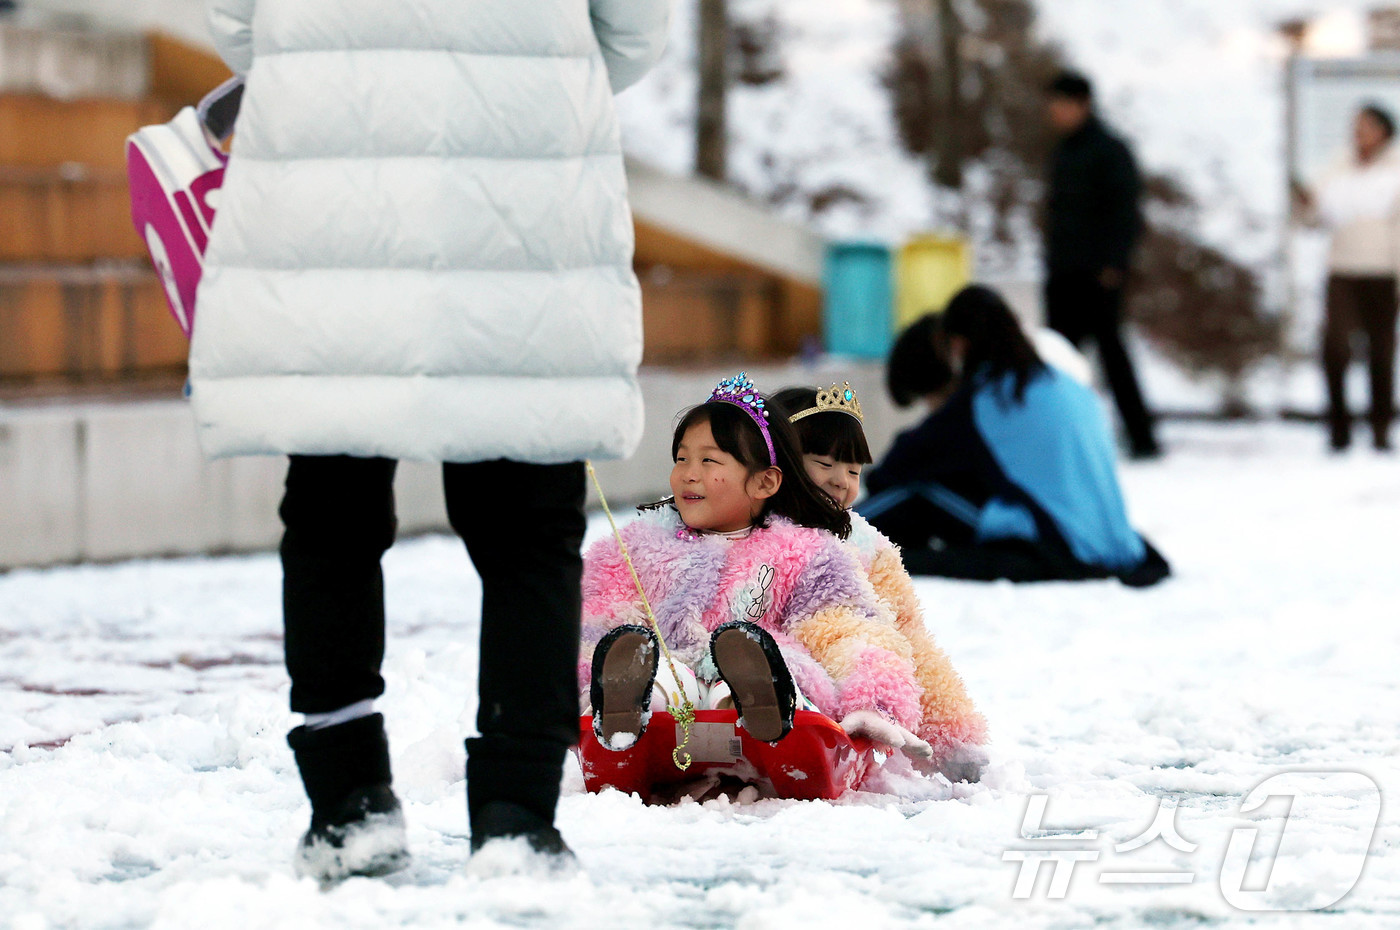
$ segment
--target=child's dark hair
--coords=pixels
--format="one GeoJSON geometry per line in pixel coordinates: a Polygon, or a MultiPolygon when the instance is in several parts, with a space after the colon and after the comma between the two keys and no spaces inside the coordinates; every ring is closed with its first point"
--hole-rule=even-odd
{"type": "MultiPolygon", "coordinates": [[[[873,460],[861,422],[849,414],[838,410],[809,415],[791,424],[798,438],[802,453],[833,458],[837,461],[861,464],[871,464],[873,460]]],[[[773,395],[770,403],[775,415],[781,414],[789,418],[803,411],[815,408],[817,388],[791,387],[782,390],[773,395]]]]}
{"type": "Polygon", "coordinates": [[[971,285],[956,294],[942,314],[930,314],[913,323],[898,339],[891,353],[886,372],[889,392],[898,406],[907,407],[921,397],[942,392],[955,379],[948,357],[948,336],[960,336],[966,340],[968,349],[962,365],[965,376],[980,374],[996,379],[1008,374],[1013,375],[1015,400],[1022,401],[1028,383],[1046,367],[1008,305],[994,290],[981,285],[971,285]]]}
{"type": "MultiPolygon", "coordinates": [[[[764,525],[767,515],[778,514],[799,525],[828,531],[845,540],[851,533],[850,515],[811,481],[802,463],[799,440],[779,407],[767,421],[779,468],[784,475],[778,492],[766,501],[760,525],[764,525]]],[[[752,476],[771,467],[767,446],[757,425],[746,411],[732,404],[716,402],[702,404],[686,412],[679,421],[673,437],[672,451],[673,461],[687,430],[698,424],[707,422],[719,448],[736,459],[752,476]]],[[[674,499],[668,499],[642,509],[654,509],[674,504],[674,499]]]]}
{"type": "Polygon", "coordinates": [[[996,291],[981,285],[970,285],[953,297],[943,314],[942,329],[947,336],[963,336],[968,346],[962,367],[966,374],[983,373],[990,378],[999,379],[1008,374],[1013,377],[1015,400],[1021,401],[1031,380],[1045,369],[1045,365],[1021,327],[1013,311],[996,291]]]}
{"type": "Polygon", "coordinates": [[[886,386],[893,400],[899,407],[908,407],[922,397],[943,392],[954,381],[954,374],[947,360],[943,342],[941,322],[939,315],[930,313],[910,325],[898,338],[888,359],[886,370],[886,386]]]}

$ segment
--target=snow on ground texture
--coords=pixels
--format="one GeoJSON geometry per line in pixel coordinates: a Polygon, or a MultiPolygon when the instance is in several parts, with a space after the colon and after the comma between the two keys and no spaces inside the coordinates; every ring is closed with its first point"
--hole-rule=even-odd
{"type": "MultiPolygon", "coordinates": [[[[353,880],[328,893],[291,876],[291,850],[309,815],[282,735],[293,724],[280,659],[277,561],[269,555],[14,572],[0,579],[0,924],[9,927],[644,927],[935,926],[939,927],[1244,926],[1388,927],[1400,922],[1400,860],[1394,816],[1383,817],[1365,874],[1353,893],[1324,914],[1251,918],[1223,903],[1215,875],[1243,795],[1266,776],[1295,767],[1364,771],[1390,793],[1398,774],[1394,531],[1400,511],[1397,462],[1363,453],[1326,459],[1319,431],[1292,426],[1169,427],[1170,459],[1125,469],[1135,519],[1174,561],[1179,578],[1145,593],[1106,583],[1014,588],[931,581],[919,584],[932,626],[992,723],[991,766],[981,786],[959,786],[952,798],[922,801],[907,782],[888,781],[904,795],[856,793],[835,804],[763,801],[648,808],[632,796],[583,794],[577,768],[568,772],[559,822],[587,872],[557,879],[468,877],[460,738],[473,720],[477,583],[455,540],[431,537],[399,544],[386,559],[391,633],[385,710],[415,864],[389,880],[353,880]],[[1095,828],[1100,861],[1082,865],[1064,900],[1012,900],[1017,865],[1001,856],[1015,847],[1029,793],[1049,793],[1044,828],[1095,828]],[[1143,833],[1163,798],[1177,801],[1180,834],[1201,847],[1189,856],[1158,842],[1124,855],[1112,847],[1143,833]],[[1137,888],[1097,884],[1095,871],[1194,870],[1193,885],[1137,888]]],[[[1362,795],[1328,790],[1295,802],[1290,838],[1305,841],[1304,874],[1321,876],[1365,824],[1362,795]]]]}

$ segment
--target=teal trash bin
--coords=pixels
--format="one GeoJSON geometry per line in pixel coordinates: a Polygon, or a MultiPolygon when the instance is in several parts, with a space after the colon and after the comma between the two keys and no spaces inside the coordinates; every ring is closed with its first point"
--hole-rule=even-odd
{"type": "Polygon", "coordinates": [[[891,249],[883,244],[870,242],[839,242],[828,245],[824,273],[825,299],[823,325],[826,349],[830,354],[869,359],[884,358],[892,346],[894,299],[893,262],[891,249]]]}

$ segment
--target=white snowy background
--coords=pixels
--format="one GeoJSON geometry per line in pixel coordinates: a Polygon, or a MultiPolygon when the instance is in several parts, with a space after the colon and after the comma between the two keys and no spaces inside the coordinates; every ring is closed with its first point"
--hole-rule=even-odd
{"type": "MultiPolygon", "coordinates": [[[[577,771],[568,772],[560,821],[586,872],[562,882],[468,877],[461,741],[473,722],[478,585],[457,542],[440,537],[403,542],[388,555],[390,639],[385,700],[399,790],[406,805],[416,865],[390,881],[355,880],[327,893],[291,877],[290,851],[309,815],[283,735],[292,724],[280,660],[278,566],[272,555],[11,572],[0,577],[0,927],[747,927],[1400,927],[1400,829],[1387,806],[1356,891],[1321,913],[1248,916],[1225,904],[1215,881],[1228,834],[1243,823],[1239,801],[1263,777],[1294,768],[1366,772],[1390,798],[1400,782],[1400,625],[1396,622],[1399,495],[1395,460],[1363,454],[1325,458],[1320,431],[1296,426],[1170,426],[1168,460],[1124,469],[1133,518],[1175,563],[1177,578],[1143,593],[1106,583],[1025,587],[921,582],[930,628],[954,658],[993,727],[992,763],[982,784],[943,792],[897,775],[835,804],[765,801],[648,808],[632,797],[584,795],[577,771]],[[1028,794],[1049,793],[1047,826],[1097,829],[1100,861],[1081,866],[1065,900],[1012,900],[1016,869],[1002,852],[1035,845],[1017,837],[1028,794]],[[1112,848],[1145,830],[1163,799],[1179,805],[1178,828],[1200,848],[1186,855],[1160,843],[1120,856],[1112,848]],[[1098,871],[1192,870],[1192,885],[1142,889],[1097,884],[1098,871]]],[[[1283,177],[1280,18],[1321,13],[1314,51],[1348,55],[1362,47],[1361,0],[1057,0],[1041,3],[1043,29],[1098,79],[1108,116],[1132,136],[1147,167],[1179,177],[1206,205],[1205,234],[1247,261],[1269,262],[1281,239],[1283,177]]],[[[879,74],[896,21],[890,0],[733,0],[736,12],[776,11],[783,25],[786,82],[733,95],[735,176],[758,195],[793,178],[805,188],[846,184],[872,199],[870,212],[839,208],[816,219],[825,233],[896,238],[926,225],[934,210],[919,166],[898,151],[879,74]]],[[[683,1],[671,51],[654,76],[619,99],[629,151],[679,173],[689,169],[693,16],[683,1]]],[[[1368,829],[1365,800],[1339,780],[1318,780],[1318,793],[1297,803],[1288,833],[1314,854],[1279,866],[1280,874],[1317,876],[1279,891],[1281,904],[1302,906],[1368,829]]],[[[200,0],[28,0],[31,10],[76,10],[201,38],[200,0]]],[[[1276,837],[1283,814],[1271,807],[1264,818],[1276,837]]],[[[1159,378],[1157,394],[1191,387],[1159,378]]]]}
{"type": "MultiPolygon", "coordinates": [[[[309,815],[283,733],[293,725],[279,647],[279,568],[273,555],[18,571],[0,577],[0,923],[12,928],[669,927],[1290,927],[1389,928],[1400,925],[1400,827],[1386,808],[1361,883],[1324,913],[1249,916],[1227,905],[1217,885],[1220,859],[1245,794],[1265,777],[1295,768],[1363,772],[1391,798],[1400,786],[1400,702],[1395,529],[1400,506],[1395,460],[1364,453],[1326,458],[1317,430],[1300,427],[1180,425],[1168,429],[1169,460],[1124,468],[1133,518],[1174,562],[1178,577],[1155,589],[1135,592],[1112,582],[1018,587],[930,581],[918,585],[930,628],[954,659],[992,726],[991,764],[981,784],[946,791],[896,775],[836,803],[725,800],[658,808],[616,793],[585,795],[576,767],[568,772],[559,823],[586,870],[570,880],[470,877],[460,741],[473,723],[478,584],[456,540],[434,537],[402,542],[386,558],[390,634],[384,709],[416,863],[390,880],[353,880],[329,892],[292,877],[289,854],[309,815]],[[1092,828],[1100,838],[1068,846],[1102,853],[1080,869],[1064,900],[1046,900],[1045,876],[1032,900],[1012,900],[1017,868],[1002,852],[1037,845],[1018,838],[1028,794],[1049,793],[1044,828],[1092,828]],[[1178,853],[1161,841],[1127,854],[1112,849],[1144,832],[1162,801],[1178,805],[1177,827],[1196,852],[1178,853]],[[1098,884],[1098,872],[1191,871],[1192,885],[1137,888],[1098,884]]],[[[1343,780],[1313,780],[1314,791],[1294,803],[1288,843],[1306,854],[1280,862],[1277,902],[1304,907],[1370,833],[1365,797],[1343,780]]],[[[1278,840],[1286,808],[1263,810],[1259,861],[1278,840]]]]}

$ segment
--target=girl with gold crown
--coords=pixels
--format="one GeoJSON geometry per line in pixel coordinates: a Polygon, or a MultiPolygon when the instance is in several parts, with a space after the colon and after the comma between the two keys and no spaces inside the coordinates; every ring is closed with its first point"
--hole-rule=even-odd
{"type": "Polygon", "coordinates": [[[851,509],[859,496],[862,469],[873,461],[863,427],[863,413],[856,393],[849,382],[826,389],[793,387],[775,393],[771,407],[786,413],[801,445],[804,467],[815,484],[849,512],[853,530],[847,541],[862,565],[883,607],[894,617],[895,625],[908,642],[921,692],[921,714],[915,733],[931,746],[934,766],[952,781],[977,780],[985,760],[986,722],[977,711],[950,659],[935,643],[927,628],[919,600],[897,547],[851,509]]]}
{"type": "Polygon", "coordinates": [[[931,748],[912,731],[922,720],[923,693],[915,666],[915,650],[871,585],[854,552],[843,542],[851,533],[850,514],[809,479],[791,426],[742,374],[719,385],[708,401],[684,415],[673,436],[672,496],[622,529],[619,538],[600,541],[585,554],[582,658],[578,669],[583,701],[592,706],[594,732],[604,747],[626,752],[642,734],[653,711],[682,703],[682,693],[696,706],[720,710],[732,703],[742,728],[754,739],[774,743],[790,733],[797,708],[815,709],[841,723],[850,734],[868,737],[915,757],[928,758],[931,748]],[[660,633],[676,662],[659,663],[662,646],[649,624],[648,599],[660,633]]]}

